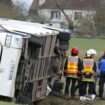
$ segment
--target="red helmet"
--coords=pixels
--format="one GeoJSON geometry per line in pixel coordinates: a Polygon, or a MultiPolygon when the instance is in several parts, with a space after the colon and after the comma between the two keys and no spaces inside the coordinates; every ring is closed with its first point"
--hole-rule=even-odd
{"type": "Polygon", "coordinates": [[[79,49],[77,47],[73,47],[75,48],[72,48],[71,53],[78,54],[79,53],[79,49]]]}

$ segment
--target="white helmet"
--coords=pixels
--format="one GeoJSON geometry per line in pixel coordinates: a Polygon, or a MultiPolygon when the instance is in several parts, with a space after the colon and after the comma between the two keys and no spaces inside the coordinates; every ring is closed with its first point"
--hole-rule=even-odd
{"type": "Polygon", "coordinates": [[[87,58],[88,57],[92,57],[98,54],[97,53],[94,49],[89,49],[86,53],[87,58]]]}

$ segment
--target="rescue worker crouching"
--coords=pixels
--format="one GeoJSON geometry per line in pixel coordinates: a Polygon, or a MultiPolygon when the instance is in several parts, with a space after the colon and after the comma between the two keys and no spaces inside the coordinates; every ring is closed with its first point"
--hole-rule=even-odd
{"type": "Polygon", "coordinates": [[[78,55],[79,53],[79,49],[77,47],[73,47],[75,48],[72,48],[71,53],[71,55],[67,58],[64,69],[65,69],[65,73],[64,73],[66,78],[65,93],[66,96],[69,96],[69,87],[71,83],[71,89],[70,94],[71,92],[71,97],[73,97],[74,99],[75,93],[75,86],[78,79],[78,74],[81,70],[81,66],[82,68],[81,64],[81,60],[78,55]]]}
{"type": "Polygon", "coordinates": [[[94,99],[96,94],[95,87],[95,80],[94,76],[95,78],[95,73],[97,68],[96,63],[93,58],[96,54],[96,51],[93,49],[91,49],[87,51],[86,54],[86,55],[82,62],[83,69],[82,72],[82,83],[81,88],[82,88],[80,100],[81,99],[83,99],[81,97],[85,97],[87,94],[87,86],[88,88],[88,94],[91,95],[91,99],[93,100],[94,99]]]}

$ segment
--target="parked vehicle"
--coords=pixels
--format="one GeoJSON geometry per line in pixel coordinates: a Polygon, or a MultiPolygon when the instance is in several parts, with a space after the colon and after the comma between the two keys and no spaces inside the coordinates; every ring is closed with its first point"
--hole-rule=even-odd
{"type": "Polygon", "coordinates": [[[47,86],[49,86],[52,90],[59,91],[62,89],[61,83],[60,81],[60,77],[63,71],[64,62],[65,58],[65,55],[69,45],[70,33],[64,30],[60,29],[55,29],[44,25],[39,23],[34,23],[22,21],[7,19],[0,19],[0,96],[7,97],[12,99],[16,99],[17,102],[25,103],[29,103],[34,102],[38,100],[43,99],[46,95],[47,90],[47,86]],[[60,88],[56,88],[56,86],[58,87],[60,88]]]}

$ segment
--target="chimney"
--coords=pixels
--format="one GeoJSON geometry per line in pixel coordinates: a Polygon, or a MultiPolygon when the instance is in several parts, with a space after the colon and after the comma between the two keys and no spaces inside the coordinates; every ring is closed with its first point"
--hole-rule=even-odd
{"type": "Polygon", "coordinates": [[[39,0],[39,4],[40,6],[44,4],[46,1],[47,0],[39,0]]]}

